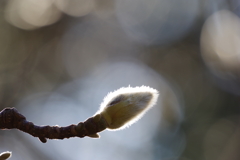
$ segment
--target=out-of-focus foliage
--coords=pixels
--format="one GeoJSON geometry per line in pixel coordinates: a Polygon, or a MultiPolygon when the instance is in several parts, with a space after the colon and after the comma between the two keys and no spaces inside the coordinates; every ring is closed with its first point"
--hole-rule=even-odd
{"type": "Polygon", "coordinates": [[[240,110],[239,97],[240,80],[239,75],[240,54],[239,50],[240,34],[240,5],[239,0],[90,0],[2,0],[0,4],[0,76],[0,108],[15,107],[31,121],[39,125],[59,125],[63,126],[82,121],[91,116],[97,111],[105,95],[109,92],[122,87],[143,85],[153,87],[160,91],[158,104],[150,110],[137,123],[126,129],[115,132],[103,131],[99,140],[87,138],[81,139],[53,140],[43,144],[37,139],[19,131],[0,131],[0,153],[9,150],[13,152],[12,160],[39,160],[44,159],[48,160],[63,159],[77,160],[81,159],[116,160],[216,160],[240,160],[240,155],[238,151],[240,145],[239,114],[240,110]]]}

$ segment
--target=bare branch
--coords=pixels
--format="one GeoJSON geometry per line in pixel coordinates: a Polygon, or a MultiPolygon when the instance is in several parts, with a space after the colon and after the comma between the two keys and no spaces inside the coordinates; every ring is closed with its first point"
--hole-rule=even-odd
{"type": "Polygon", "coordinates": [[[113,130],[122,129],[134,123],[142,117],[150,108],[154,106],[157,101],[158,95],[158,91],[152,88],[144,86],[134,88],[130,87],[122,88],[108,94],[101,105],[100,110],[92,117],[83,122],[78,123],[77,125],[73,124],[65,127],[53,126],[39,126],[35,125],[31,122],[27,121],[25,117],[21,114],[14,108],[6,108],[0,112],[0,129],[18,129],[40,139],[43,143],[47,143],[47,139],[61,139],[73,137],[78,137],[82,138],[88,136],[93,138],[97,138],[100,136],[96,133],[103,131],[107,128],[113,130]]]}
{"type": "Polygon", "coordinates": [[[76,125],[74,124],[65,127],[53,126],[39,126],[35,125],[31,122],[27,121],[25,117],[21,114],[14,108],[4,108],[0,113],[0,129],[18,129],[40,139],[41,142],[46,143],[48,138],[49,139],[61,139],[73,137],[77,137],[82,138],[86,136],[88,136],[93,138],[97,138],[100,136],[96,133],[103,131],[106,127],[107,126],[105,121],[103,117],[102,116],[98,114],[88,119],[84,122],[81,122],[76,125]]]}

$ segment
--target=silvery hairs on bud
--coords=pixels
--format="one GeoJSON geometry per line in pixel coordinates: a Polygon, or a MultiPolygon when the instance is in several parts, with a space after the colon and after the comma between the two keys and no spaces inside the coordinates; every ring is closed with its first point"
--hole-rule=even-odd
{"type": "Polygon", "coordinates": [[[122,129],[134,123],[142,117],[146,112],[147,111],[156,104],[158,97],[158,91],[152,88],[146,86],[136,87],[130,87],[130,86],[125,88],[121,88],[113,92],[110,92],[104,99],[101,105],[99,111],[95,114],[99,114],[103,116],[106,121],[108,125],[107,128],[111,130],[115,130],[122,129]]]}
{"type": "Polygon", "coordinates": [[[7,151],[5,152],[0,153],[0,160],[5,160],[11,157],[12,152],[7,151]]]}

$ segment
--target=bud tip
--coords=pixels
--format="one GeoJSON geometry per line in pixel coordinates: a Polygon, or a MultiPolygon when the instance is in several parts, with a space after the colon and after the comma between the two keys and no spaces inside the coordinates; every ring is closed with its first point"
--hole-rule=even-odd
{"type": "Polygon", "coordinates": [[[122,129],[134,123],[141,118],[144,114],[148,110],[156,104],[158,96],[158,91],[152,88],[146,86],[136,87],[130,87],[130,86],[125,88],[121,88],[113,92],[111,92],[105,97],[97,114],[101,114],[105,119],[108,125],[108,127],[107,128],[111,130],[122,129]]]}
{"type": "Polygon", "coordinates": [[[13,152],[5,151],[7,152],[2,152],[0,155],[0,160],[5,160],[11,157],[12,153],[13,152]]]}

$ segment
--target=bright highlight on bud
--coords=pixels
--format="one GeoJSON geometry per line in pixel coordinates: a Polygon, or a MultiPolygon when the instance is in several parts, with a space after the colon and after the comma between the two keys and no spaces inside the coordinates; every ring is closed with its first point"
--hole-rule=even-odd
{"type": "Polygon", "coordinates": [[[12,153],[8,151],[1,153],[0,156],[0,160],[5,160],[9,158],[10,158],[12,153]]]}
{"type": "Polygon", "coordinates": [[[157,101],[158,95],[158,91],[152,88],[145,86],[137,87],[133,88],[129,86],[125,88],[121,88],[113,92],[111,92],[105,97],[97,114],[99,114],[104,118],[107,123],[107,128],[113,130],[126,128],[124,127],[129,126],[134,123],[142,117],[147,110],[154,106],[154,105],[157,101]]]}

